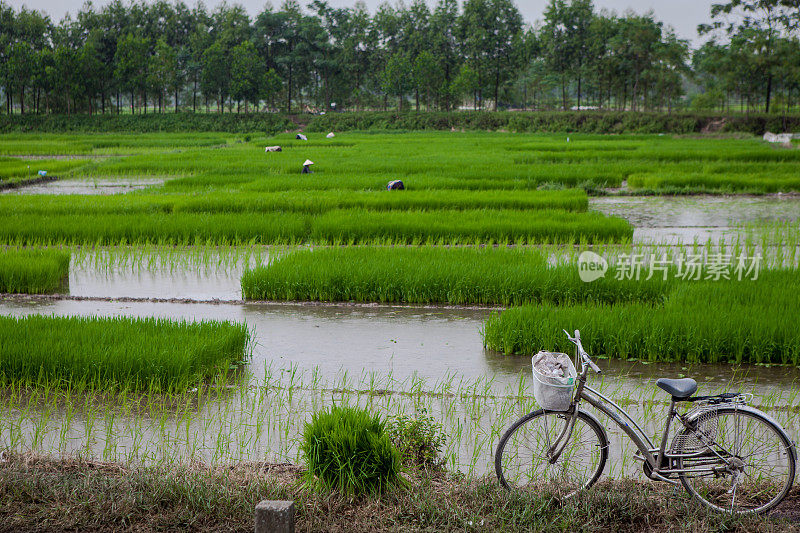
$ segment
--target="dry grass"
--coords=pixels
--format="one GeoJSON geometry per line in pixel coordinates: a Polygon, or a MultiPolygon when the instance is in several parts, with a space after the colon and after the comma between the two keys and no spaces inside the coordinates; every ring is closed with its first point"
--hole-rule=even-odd
{"type": "Polygon", "coordinates": [[[298,507],[297,531],[745,531],[800,531],[798,524],[779,517],[739,519],[705,512],[682,493],[664,485],[631,481],[605,483],[583,496],[560,507],[545,494],[530,497],[514,496],[499,489],[492,479],[468,480],[442,475],[431,477],[420,474],[409,476],[407,487],[377,498],[350,499],[334,494],[313,493],[301,485],[302,468],[290,465],[247,464],[209,469],[201,465],[137,468],[114,464],[13,455],[0,458],[0,531],[252,531],[254,504],[263,499],[294,499],[298,507]]]}

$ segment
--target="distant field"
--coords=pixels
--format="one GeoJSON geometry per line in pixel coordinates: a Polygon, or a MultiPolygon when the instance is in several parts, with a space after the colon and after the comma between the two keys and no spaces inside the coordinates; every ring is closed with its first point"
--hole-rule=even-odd
{"type": "Polygon", "coordinates": [[[653,135],[519,134],[476,132],[418,132],[389,134],[341,133],[330,140],[321,133],[309,133],[309,141],[296,140],[292,134],[158,133],[134,134],[5,134],[0,137],[0,181],[25,178],[42,169],[63,179],[164,179],[164,185],[119,197],[0,196],[0,241],[21,244],[151,242],[178,243],[473,243],[614,242],[629,240],[632,230],[623,220],[586,212],[586,191],[593,194],[622,188],[634,193],[737,192],[800,191],[800,151],[768,145],[756,139],[726,138],[693,138],[653,135]],[[387,182],[398,178],[405,182],[406,191],[385,191],[387,182]],[[312,174],[300,174],[304,160],[313,160],[312,174]],[[282,145],[282,152],[264,153],[267,145],[282,145]]]}

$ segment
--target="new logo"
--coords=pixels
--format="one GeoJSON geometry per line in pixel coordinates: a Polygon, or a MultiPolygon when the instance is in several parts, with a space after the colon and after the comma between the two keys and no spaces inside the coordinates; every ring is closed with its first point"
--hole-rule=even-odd
{"type": "Polygon", "coordinates": [[[578,262],[579,276],[581,280],[588,283],[596,280],[604,276],[608,268],[608,263],[602,256],[590,251],[584,251],[579,255],[578,262]]]}

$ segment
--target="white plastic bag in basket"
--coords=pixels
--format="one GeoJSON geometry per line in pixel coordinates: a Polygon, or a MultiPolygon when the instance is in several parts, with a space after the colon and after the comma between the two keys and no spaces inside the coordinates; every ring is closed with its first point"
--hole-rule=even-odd
{"type": "Polygon", "coordinates": [[[577,374],[573,365],[568,355],[563,353],[541,351],[532,358],[532,365],[534,370],[544,377],[549,378],[548,381],[552,383],[559,383],[565,385],[569,385],[573,384],[577,374]]]}

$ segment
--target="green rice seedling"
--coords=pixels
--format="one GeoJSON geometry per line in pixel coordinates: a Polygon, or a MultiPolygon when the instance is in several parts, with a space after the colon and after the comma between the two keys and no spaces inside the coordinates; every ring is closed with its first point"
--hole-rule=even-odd
{"type": "Polygon", "coordinates": [[[236,244],[252,242],[262,244],[365,242],[415,243],[437,241],[444,243],[478,242],[503,243],[519,241],[528,243],[549,242],[574,242],[583,237],[588,241],[627,240],[632,236],[632,227],[624,219],[593,213],[575,213],[553,210],[538,210],[533,216],[523,211],[509,210],[447,210],[378,212],[361,209],[343,209],[312,216],[295,213],[232,214],[222,213],[150,213],[83,215],[0,214],[0,242],[30,245],[45,243],[96,244],[154,243],[189,244],[219,243],[236,244]]]}
{"type": "Polygon", "coordinates": [[[49,383],[63,388],[82,381],[98,388],[126,388],[140,390],[179,390],[212,377],[233,365],[237,365],[248,357],[249,333],[244,325],[210,321],[191,323],[158,319],[78,317],[63,317],[32,315],[20,318],[0,316],[0,343],[3,347],[3,355],[0,361],[0,382],[49,383]]]}
{"type": "Polygon", "coordinates": [[[67,160],[34,160],[10,157],[4,157],[0,156],[0,187],[12,183],[23,182],[27,180],[39,178],[38,172],[42,170],[46,171],[48,176],[58,176],[65,172],[85,164],[84,160],[75,159],[67,160]]]}
{"type": "Polygon", "coordinates": [[[589,242],[600,241],[623,241],[632,238],[632,227],[624,219],[604,216],[597,213],[573,213],[545,210],[537,211],[533,216],[525,212],[509,210],[469,210],[457,211],[445,210],[388,212],[384,213],[356,209],[328,211],[313,220],[310,235],[311,242],[366,242],[378,240],[412,244],[439,240],[448,243],[484,242],[502,244],[512,242],[538,243],[559,242],[575,242],[582,238],[589,242]]]}
{"type": "Polygon", "coordinates": [[[695,363],[739,363],[800,364],[800,336],[794,323],[799,309],[796,294],[800,283],[794,271],[767,271],[761,273],[758,280],[681,283],[676,286],[662,305],[639,303],[608,305],[603,304],[573,305],[557,307],[548,304],[513,308],[491,317],[485,324],[484,341],[487,347],[507,353],[533,354],[542,349],[569,350],[561,329],[580,329],[589,353],[623,359],[636,358],[651,361],[683,361],[695,363]]]}
{"type": "Polygon", "coordinates": [[[385,429],[385,424],[379,415],[374,415],[363,409],[344,406],[334,406],[329,410],[316,413],[305,427],[301,449],[308,471],[308,480],[311,484],[318,482],[325,488],[338,491],[346,495],[378,494],[400,483],[401,458],[385,429]]]}
{"type": "Polygon", "coordinates": [[[316,214],[336,209],[358,208],[379,211],[395,210],[468,209],[513,209],[524,210],[557,209],[580,212],[587,210],[588,198],[582,189],[568,189],[553,191],[440,191],[436,190],[406,191],[401,193],[384,191],[312,191],[299,196],[296,192],[258,193],[246,192],[218,192],[188,195],[171,193],[133,193],[125,195],[94,196],[74,195],[46,195],[7,197],[0,196],[0,211],[8,214],[71,215],[178,213],[219,213],[223,214],[288,212],[316,214]]]}
{"type": "Polygon", "coordinates": [[[245,299],[424,303],[466,305],[511,305],[541,301],[562,304],[582,302],[661,302],[671,289],[672,277],[665,281],[658,277],[647,280],[617,280],[614,266],[605,277],[588,284],[580,280],[576,260],[550,265],[551,254],[546,250],[520,248],[362,247],[343,247],[295,251],[272,259],[268,265],[246,271],[242,278],[242,292],[245,299]]]}
{"type": "Polygon", "coordinates": [[[0,252],[0,293],[50,294],[62,291],[68,284],[70,253],[56,250],[23,250],[5,249],[0,252]]]}

